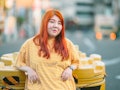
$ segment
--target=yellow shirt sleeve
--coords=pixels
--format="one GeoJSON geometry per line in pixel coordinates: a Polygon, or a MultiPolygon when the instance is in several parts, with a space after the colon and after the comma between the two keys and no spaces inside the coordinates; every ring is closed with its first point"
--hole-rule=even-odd
{"type": "Polygon", "coordinates": [[[17,67],[26,66],[27,65],[28,67],[29,63],[28,59],[29,61],[29,56],[28,58],[29,55],[28,54],[29,50],[28,52],[29,48],[28,50],[29,47],[28,46],[29,44],[28,39],[21,47],[18,55],[15,62],[15,66],[17,67]]]}
{"type": "Polygon", "coordinates": [[[68,49],[71,60],[71,64],[73,65],[77,65],[78,67],[79,63],[79,55],[78,50],[74,44],[69,40],[67,40],[68,44],[67,42],[68,46],[68,49]]]}

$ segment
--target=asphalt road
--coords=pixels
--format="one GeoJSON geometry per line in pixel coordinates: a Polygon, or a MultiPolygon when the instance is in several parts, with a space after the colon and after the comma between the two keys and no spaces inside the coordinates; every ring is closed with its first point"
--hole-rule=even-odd
{"type": "Polygon", "coordinates": [[[68,36],[75,44],[79,45],[79,49],[84,52],[89,56],[89,55],[94,53],[99,54],[102,56],[102,59],[106,66],[106,75],[107,73],[106,82],[106,90],[120,90],[120,69],[119,71],[120,65],[120,40],[119,38],[114,41],[110,40],[111,39],[106,38],[102,40],[96,40],[95,37],[94,32],[89,31],[87,32],[83,31],[85,32],[81,32],[78,31],[74,32],[74,35],[73,33],[69,33],[68,36]],[[70,36],[75,35],[72,37],[70,36]]]}
{"type": "MultiPolygon", "coordinates": [[[[109,39],[100,40],[96,40],[95,37],[94,32],[89,31],[85,31],[83,32],[76,30],[78,31],[70,31],[72,32],[66,31],[66,36],[73,41],[73,43],[79,46],[79,50],[86,53],[89,57],[90,54],[96,53],[101,55],[102,57],[102,59],[106,66],[106,71],[107,75],[106,80],[106,90],[120,90],[120,69],[119,71],[120,65],[119,66],[120,62],[120,39],[118,39],[114,41],[113,41],[109,39]]],[[[16,41],[12,41],[12,40],[8,43],[4,43],[0,45],[0,57],[2,54],[9,53],[19,51],[20,48],[23,43],[26,39],[19,39],[16,41]]]]}

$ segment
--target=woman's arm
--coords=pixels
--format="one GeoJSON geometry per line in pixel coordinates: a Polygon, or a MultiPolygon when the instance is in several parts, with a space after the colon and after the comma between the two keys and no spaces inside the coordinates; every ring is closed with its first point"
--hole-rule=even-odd
{"type": "Polygon", "coordinates": [[[71,78],[72,78],[72,71],[76,69],[78,67],[75,65],[70,65],[70,66],[66,68],[62,74],[62,76],[61,76],[63,81],[65,81],[71,78]]]}
{"type": "Polygon", "coordinates": [[[22,67],[17,67],[17,69],[18,69],[25,72],[25,73],[28,77],[28,80],[32,83],[40,82],[39,78],[35,70],[34,70],[28,66],[20,66],[22,67]]]}
{"type": "Polygon", "coordinates": [[[66,41],[68,41],[67,45],[68,43],[69,53],[69,54],[71,58],[70,57],[71,61],[71,65],[66,68],[63,72],[62,74],[62,78],[64,81],[72,77],[72,71],[78,68],[79,64],[79,55],[78,50],[74,44],[69,40],[66,41]]]}

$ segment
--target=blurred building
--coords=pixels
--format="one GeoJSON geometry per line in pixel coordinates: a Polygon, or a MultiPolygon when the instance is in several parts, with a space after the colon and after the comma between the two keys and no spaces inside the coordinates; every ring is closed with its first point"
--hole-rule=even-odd
{"type": "Polygon", "coordinates": [[[20,37],[30,37],[37,33],[40,27],[40,23],[42,14],[44,13],[46,9],[51,8],[55,8],[60,10],[63,14],[65,19],[66,29],[69,30],[71,29],[76,30],[92,30],[94,29],[95,21],[95,17],[98,15],[113,16],[116,18],[115,23],[116,27],[118,27],[118,32],[120,28],[120,0],[58,0],[60,1],[56,0],[0,0],[0,33],[4,32],[4,27],[3,27],[5,22],[4,22],[6,18],[10,16],[14,16],[16,18],[17,26],[17,34],[18,36],[20,32],[21,33],[20,37]]]}
{"type": "Polygon", "coordinates": [[[59,4],[54,4],[59,2],[56,1],[57,0],[51,0],[52,2],[53,7],[58,8],[63,12],[66,22],[66,25],[68,29],[85,29],[93,27],[94,23],[94,4],[95,4],[94,0],[60,0],[59,4]]]}
{"type": "Polygon", "coordinates": [[[120,0],[60,0],[58,4],[58,1],[56,0],[50,0],[51,2],[51,7],[53,7],[61,10],[62,11],[66,21],[66,25],[67,29],[79,29],[84,30],[93,29],[93,28],[95,24],[95,16],[98,15],[102,15],[111,16],[109,15],[113,16],[117,18],[115,22],[116,25],[119,26],[120,20],[120,0]]]}

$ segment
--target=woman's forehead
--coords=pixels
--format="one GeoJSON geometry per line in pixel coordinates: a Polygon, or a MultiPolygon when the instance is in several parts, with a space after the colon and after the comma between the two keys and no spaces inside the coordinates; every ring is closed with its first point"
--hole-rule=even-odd
{"type": "Polygon", "coordinates": [[[59,17],[57,15],[53,15],[50,19],[51,20],[57,20],[61,21],[59,17]]]}

